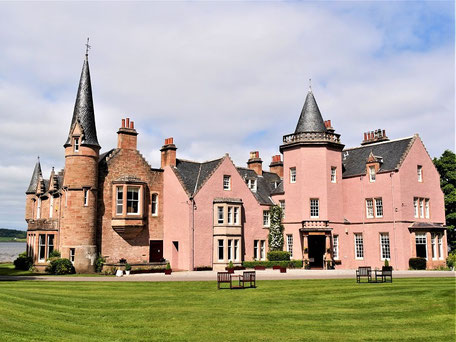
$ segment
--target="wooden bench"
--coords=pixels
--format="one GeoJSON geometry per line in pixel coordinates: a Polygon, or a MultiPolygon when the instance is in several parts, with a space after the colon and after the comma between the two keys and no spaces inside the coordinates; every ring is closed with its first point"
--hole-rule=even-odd
{"type": "Polygon", "coordinates": [[[218,272],[217,275],[217,288],[219,289],[221,288],[220,285],[226,283],[230,284],[230,290],[232,287],[232,283],[231,274],[228,272],[218,272]]]}
{"type": "Polygon", "coordinates": [[[367,278],[368,282],[372,282],[371,268],[370,266],[367,266],[363,267],[359,267],[357,271],[356,269],[356,273],[357,283],[359,283],[361,282],[361,278],[367,278]]]}
{"type": "Polygon", "coordinates": [[[392,284],[392,266],[383,266],[381,271],[376,270],[375,273],[375,281],[378,282],[391,282],[392,284]],[[380,281],[377,279],[380,278],[380,281]],[[389,281],[388,279],[389,277],[389,281]]]}
{"type": "Polygon", "coordinates": [[[246,287],[254,288],[256,287],[256,272],[254,271],[245,271],[240,279],[240,283],[242,283],[242,287],[245,288],[246,286],[245,285],[247,282],[248,286],[246,287]]]}

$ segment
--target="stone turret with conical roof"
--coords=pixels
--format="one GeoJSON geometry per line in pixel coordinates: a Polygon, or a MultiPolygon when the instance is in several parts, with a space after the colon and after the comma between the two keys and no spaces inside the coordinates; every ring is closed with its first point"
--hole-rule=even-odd
{"type": "Polygon", "coordinates": [[[98,187],[98,162],[100,146],[97,138],[92,94],[92,90],[87,53],[86,54],[82,69],[73,115],[67,140],[65,144],[65,169],[63,182],[64,198],[64,214],[62,218],[60,232],[60,244],[62,256],[74,255],[74,265],[77,272],[89,272],[94,270],[94,262],[97,253],[96,240],[97,195],[98,187]]]}
{"type": "Polygon", "coordinates": [[[326,127],[319,109],[314,96],[311,90],[309,90],[303,107],[301,113],[300,117],[295,130],[295,134],[299,133],[310,132],[326,132],[326,127]]]}
{"type": "Polygon", "coordinates": [[[26,223],[34,219],[35,207],[37,198],[36,197],[37,191],[43,179],[40,160],[38,156],[29,185],[26,191],[26,202],[25,217],[26,223]]]}

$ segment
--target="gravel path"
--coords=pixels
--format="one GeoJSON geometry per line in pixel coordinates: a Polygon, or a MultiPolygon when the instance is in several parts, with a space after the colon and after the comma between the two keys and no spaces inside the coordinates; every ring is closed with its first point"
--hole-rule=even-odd
{"type": "MultiPolygon", "coordinates": [[[[102,281],[125,281],[129,282],[148,281],[216,281],[216,271],[183,271],[181,272],[174,272],[170,275],[164,275],[163,273],[141,274],[137,274],[119,277],[109,276],[104,277],[64,276],[0,276],[0,281],[18,281],[23,280],[46,281],[87,281],[91,282],[102,281]]],[[[288,269],[286,273],[282,273],[278,270],[271,270],[257,271],[257,280],[282,280],[305,279],[355,279],[355,270],[316,270],[288,269]]],[[[456,277],[456,271],[393,271],[393,282],[395,278],[437,277],[456,277]]],[[[242,271],[236,271],[235,274],[242,273],[242,271]]]]}

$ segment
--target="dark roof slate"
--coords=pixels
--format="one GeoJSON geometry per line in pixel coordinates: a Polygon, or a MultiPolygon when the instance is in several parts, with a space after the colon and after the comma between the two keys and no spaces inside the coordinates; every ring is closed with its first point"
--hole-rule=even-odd
{"type": "Polygon", "coordinates": [[[186,191],[190,196],[194,196],[199,190],[213,172],[219,165],[223,158],[218,159],[201,163],[197,162],[184,160],[180,159],[176,159],[176,166],[174,170],[176,171],[182,181],[183,184],[186,191]]]}
{"type": "Polygon", "coordinates": [[[294,133],[311,132],[326,132],[326,128],[321,114],[312,91],[309,91],[306,98],[303,108],[294,133]]]}
{"type": "Polygon", "coordinates": [[[407,138],[399,139],[391,141],[376,143],[354,148],[345,149],[342,153],[342,163],[344,168],[343,175],[344,178],[365,174],[366,172],[366,163],[371,152],[374,156],[382,158],[382,164],[381,162],[379,172],[393,171],[397,169],[414,140],[414,137],[409,137],[407,138]]]}
{"type": "Polygon", "coordinates": [[[26,190],[26,194],[31,194],[36,193],[37,187],[40,180],[42,178],[42,174],[40,162],[39,158],[38,158],[36,163],[34,169],[30,183],[28,189],[26,190]]]}
{"type": "Polygon", "coordinates": [[[274,205],[274,203],[271,199],[270,196],[275,189],[274,183],[276,183],[276,181],[278,185],[281,180],[277,174],[269,172],[263,172],[262,176],[257,175],[255,171],[247,168],[237,167],[237,169],[243,179],[257,179],[257,188],[256,192],[252,192],[260,204],[267,205],[274,205]]]}
{"type": "Polygon", "coordinates": [[[70,131],[65,146],[70,144],[71,139],[70,135],[76,122],[78,122],[82,129],[83,133],[83,138],[80,145],[100,146],[97,139],[92,93],[90,74],[87,56],[84,61],[79,84],[72,120],[70,127],[70,131]]]}

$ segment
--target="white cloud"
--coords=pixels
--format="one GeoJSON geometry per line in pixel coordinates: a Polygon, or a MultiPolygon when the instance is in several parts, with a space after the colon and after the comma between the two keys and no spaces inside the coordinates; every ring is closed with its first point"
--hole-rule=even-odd
{"type": "Polygon", "coordinates": [[[23,227],[24,192],[28,184],[37,154],[41,155],[45,177],[49,175],[51,166],[64,167],[63,147],[70,123],[82,61],[85,38],[91,36],[90,64],[99,141],[105,151],[116,146],[116,131],[122,118],[128,116],[134,120],[139,133],[139,148],[154,167],[159,167],[159,149],[165,137],[174,136],[179,156],[189,159],[204,160],[221,157],[227,151],[238,165],[243,166],[250,150],[259,150],[266,167],[277,152],[283,135],[293,132],[307,91],[308,78],[312,77],[315,96],[325,119],[331,119],[346,146],[358,145],[364,131],[383,127],[392,139],[419,133],[432,156],[437,156],[447,148],[454,148],[454,38],[445,39],[448,23],[442,20],[442,4],[436,4],[348,3],[173,3],[0,3],[0,112],[1,118],[0,133],[1,171],[5,177],[7,168],[21,170],[12,181],[2,184],[6,196],[0,196],[0,207],[11,206],[11,201],[22,206],[9,216],[0,211],[0,226],[23,227]],[[423,23],[431,23],[437,17],[444,36],[423,34],[423,23]]]}

